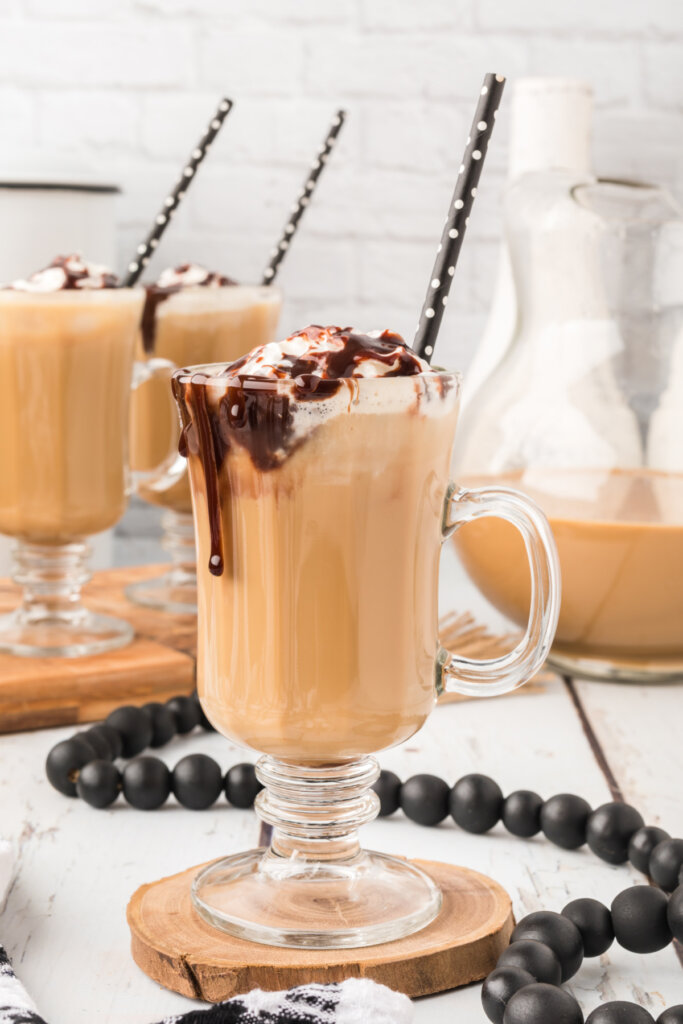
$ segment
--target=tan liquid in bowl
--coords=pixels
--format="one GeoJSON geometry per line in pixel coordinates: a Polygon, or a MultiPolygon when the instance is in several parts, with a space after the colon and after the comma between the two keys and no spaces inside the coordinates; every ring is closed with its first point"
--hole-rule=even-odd
{"type": "MultiPolygon", "coordinates": [[[[539,502],[548,516],[558,548],[562,574],[562,605],[553,653],[579,658],[650,661],[683,658],[683,476],[643,471],[588,472],[545,473],[536,477],[516,475],[496,479],[498,483],[524,490],[539,502]]],[[[527,622],[529,602],[529,576],[524,548],[517,532],[503,521],[488,519],[465,525],[455,536],[455,543],[470,577],[484,594],[498,609],[522,626],[527,622]]],[[[466,486],[490,485],[492,477],[462,480],[466,486]]]]}

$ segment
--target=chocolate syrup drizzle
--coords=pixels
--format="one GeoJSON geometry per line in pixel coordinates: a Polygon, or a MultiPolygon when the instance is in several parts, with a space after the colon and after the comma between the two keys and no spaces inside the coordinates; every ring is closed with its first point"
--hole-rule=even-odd
{"type": "MultiPolygon", "coordinates": [[[[227,286],[234,286],[238,283],[229,277],[213,272],[207,272],[205,279],[188,285],[181,281],[167,286],[162,286],[156,283],[145,286],[146,295],[141,322],[141,331],[144,350],[148,355],[154,353],[156,332],[156,318],[158,306],[172,295],[182,290],[186,287],[206,287],[217,284],[222,287],[227,286]]],[[[191,268],[191,264],[184,264],[174,268],[175,273],[183,275],[191,268]]]]}
{"type": "Polygon", "coordinates": [[[293,403],[324,400],[337,392],[345,379],[363,376],[356,372],[363,362],[370,360],[393,367],[383,377],[412,376],[423,372],[420,361],[399,335],[386,330],[378,337],[357,333],[348,328],[311,325],[291,337],[307,337],[313,344],[324,336],[342,339],[343,348],[332,350],[322,348],[303,357],[283,360],[277,367],[270,367],[271,376],[240,374],[240,369],[253,360],[254,351],[239,359],[210,379],[198,372],[187,379],[188,370],[179,370],[173,376],[173,391],[182,411],[183,426],[179,446],[181,456],[199,455],[205,479],[211,545],[209,571],[218,577],[223,574],[224,561],[221,528],[219,473],[226,455],[234,444],[247,450],[255,467],[263,472],[275,469],[307,439],[293,436],[293,403]],[[215,409],[210,409],[207,400],[207,381],[226,378],[225,390],[215,409]],[[293,379],[293,388],[287,391],[278,390],[277,381],[281,379],[293,379]]]}

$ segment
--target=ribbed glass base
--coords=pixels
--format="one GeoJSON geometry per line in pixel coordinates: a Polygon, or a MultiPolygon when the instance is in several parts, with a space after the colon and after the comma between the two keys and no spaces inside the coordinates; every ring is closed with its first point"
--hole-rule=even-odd
{"type": "Polygon", "coordinates": [[[134,638],[134,630],[128,622],[92,612],[81,604],[81,587],[91,577],[87,566],[89,550],[86,544],[42,545],[19,542],[14,550],[13,580],[24,588],[22,605],[14,611],[0,617],[0,651],[26,657],[79,657],[102,653],[127,645],[134,638]]]}
{"type": "Polygon", "coordinates": [[[228,857],[204,868],[194,880],[191,897],[200,916],[215,927],[248,940],[269,945],[326,949],[362,947],[400,939],[421,929],[436,917],[441,907],[441,892],[431,878],[408,861],[360,849],[356,829],[377,815],[378,799],[370,788],[380,770],[372,757],[339,766],[307,767],[290,765],[265,756],[257,765],[257,775],[266,787],[257,797],[256,808],[260,817],[274,826],[271,846],[228,857]]]}
{"type": "Polygon", "coordinates": [[[161,542],[162,546],[171,556],[171,567],[169,571],[157,577],[130,585],[126,590],[126,596],[134,603],[172,614],[197,614],[196,554],[193,518],[188,514],[166,511],[162,519],[163,536],[161,542]]]}

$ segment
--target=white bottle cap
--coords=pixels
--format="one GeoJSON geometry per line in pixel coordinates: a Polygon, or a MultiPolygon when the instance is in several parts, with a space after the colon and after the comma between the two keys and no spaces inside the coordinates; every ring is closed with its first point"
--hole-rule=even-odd
{"type": "Polygon", "coordinates": [[[517,80],[512,96],[509,177],[513,179],[526,172],[557,169],[577,171],[581,174],[589,173],[591,168],[590,141],[593,95],[591,85],[581,80],[556,77],[534,77],[517,80]]]}

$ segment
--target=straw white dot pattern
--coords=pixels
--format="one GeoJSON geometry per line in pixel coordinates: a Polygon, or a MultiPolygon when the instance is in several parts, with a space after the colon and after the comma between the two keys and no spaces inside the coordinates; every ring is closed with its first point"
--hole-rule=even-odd
{"type": "Polygon", "coordinates": [[[489,73],[485,78],[478,97],[475,114],[456,181],[453,195],[437,252],[413,345],[417,353],[424,358],[431,356],[454,276],[458,258],[469,219],[494,122],[495,112],[500,102],[504,78],[489,73]]]}
{"type": "Polygon", "coordinates": [[[299,192],[297,202],[291,207],[290,216],[283,230],[282,236],[276,248],[272,253],[272,257],[262,276],[262,284],[270,284],[276,276],[281,263],[298,226],[305,209],[309,204],[327,160],[335,144],[346,117],[345,111],[339,109],[332,121],[323,145],[317,150],[316,155],[302,187],[299,192]]]}
{"type": "Polygon", "coordinates": [[[136,247],[136,252],[141,258],[128,264],[128,273],[122,283],[124,287],[132,287],[137,281],[143,268],[156,248],[161,238],[195,174],[198,167],[204,159],[209,148],[232,108],[232,101],[223,97],[203,136],[191,152],[190,158],[183,169],[173,190],[164,200],[161,211],[155,218],[151,229],[145,241],[136,247]]]}

